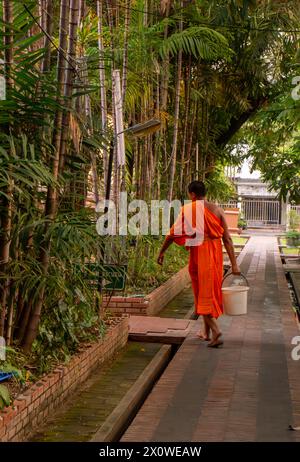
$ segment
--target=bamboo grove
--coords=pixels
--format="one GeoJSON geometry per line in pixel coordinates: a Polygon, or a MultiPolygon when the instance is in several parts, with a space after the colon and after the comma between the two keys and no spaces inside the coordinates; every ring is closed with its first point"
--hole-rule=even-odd
{"type": "Polygon", "coordinates": [[[118,164],[116,150],[113,155],[111,192],[114,198],[118,198],[124,175],[125,186],[131,197],[144,199],[185,198],[187,181],[197,178],[205,180],[212,199],[227,200],[234,191],[223,173],[224,166],[241,160],[231,148],[240,141],[240,129],[284,92],[291,79],[299,38],[299,9],[296,1],[240,0],[174,0],[60,0],[20,1],[2,0],[0,11],[0,79],[5,88],[5,97],[0,100],[0,222],[0,335],[4,336],[8,345],[19,345],[27,354],[43,342],[53,347],[58,329],[72,342],[76,340],[70,321],[85,328],[99,321],[94,298],[79,269],[87,260],[98,259],[103,249],[101,238],[96,234],[94,204],[105,195],[109,165],[109,154],[116,131],[113,76],[116,71],[120,72],[124,129],[152,119],[161,120],[160,130],[140,138],[126,136],[126,165],[123,173],[118,164]]]}

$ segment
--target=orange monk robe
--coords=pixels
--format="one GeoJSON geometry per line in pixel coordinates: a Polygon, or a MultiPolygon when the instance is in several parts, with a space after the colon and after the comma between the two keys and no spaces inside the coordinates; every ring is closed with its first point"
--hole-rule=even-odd
{"type": "MultiPolygon", "coordinates": [[[[223,313],[222,296],[221,290],[223,274],[223,260],[222,243],[221,239],[224,231],[220,219],[206,207],[203,207],[204,233],[204,238],[203,242],[195,246],[186,246],[189,250],[190,254],[189,259],[189,272],[191,279],[195,302],[195,310],[198,315],[210,315],[214,318],[218,318],[223,313]]],[[[189,204],[182,207],[180,215],[170,230],[169,234],[178,245],[186,245],[189,241],[191,235],[190,228],[187,234],[184,225],[181,234],[178,234],[178,220],[183,221],[185,209],[189,204]]],[[[195,222],[193,213],[192,222],[193,227],[195,230],[195,222]]],[[[195,207],[197,201],[193,201],[192,207],[195,207]]]]}

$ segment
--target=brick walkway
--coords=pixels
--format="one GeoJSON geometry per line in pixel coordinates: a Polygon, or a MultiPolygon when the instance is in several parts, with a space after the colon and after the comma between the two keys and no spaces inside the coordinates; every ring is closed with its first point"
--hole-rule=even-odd
{"type": "Polygon", "coordinates": [[[248,316],[222,317],[220,321],[225,341],[223,348],[217,350],[209,348],[194,336],[200,326],[200,319],[194,326],[121,440],[124,441],[300,441],[300,432],[288,431],[289,424],[300,425],[300,361],[293,361],[291,357],[291,339],[299,333],[292,310],[289,292],[281,262],[275,237],[253,236],[240,255],[239,259],[242,270],[247,276],[251,287],[249,293],[248,316]]]}

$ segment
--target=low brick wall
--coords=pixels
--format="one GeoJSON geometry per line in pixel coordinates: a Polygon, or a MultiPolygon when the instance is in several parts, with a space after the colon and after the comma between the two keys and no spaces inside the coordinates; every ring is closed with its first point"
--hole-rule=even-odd
{"type": "Polygon", "coordinates": [[[103,306],[116,314],[126,313],[130,314],[147,316],[145,315],[155,315],[170,301],[188,285],[190,281],[190,279],[187,266],[186,266],[174,275],[162,285],[152,291],[151,293],[144,297],[125,296],[114,296],[110,297],[106,296],[103,299],[103,306]]]}
{"type": "Polygon", "coordinates": [[[103,303],[104,309],[110,309],[108,310],[117,315],[125,313],[137,315],[147,315],[148,313],[149,303],[146,297],[122,296],[116,296],[108,297],[104,296],[103,299],[103,303]]]}
{"type": "Polygon", "coordinates": [[[82,352],[74,356],[66,366],[57,367],[53,372],[47,375],[33,385],[22,394],[17,397],[11,406],[0,412],[0,442],[18,442],[26,440],[27,436],[35,430],[58,406],[62,404],[65,400],[79,385],[83,383],[94,369],[109,359],[126,344],[128,337],[128,317],[123,317],[118,324],[108,329],[104,338],[100,341],[89,346],[82,352]]]}

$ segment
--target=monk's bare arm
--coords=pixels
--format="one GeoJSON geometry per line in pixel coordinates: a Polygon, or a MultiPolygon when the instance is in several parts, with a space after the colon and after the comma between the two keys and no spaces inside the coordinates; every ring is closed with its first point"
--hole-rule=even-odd
{"type": "Polygon", "coordinates": [[[167,235],[162,246],[158,256],[157,263],[161,265],[163,264],[164,256],[164,255],[166,251],[173,242],[173,236],[169,235],[167,235]]]}
{"type": "Polygon", "coordinates": [[[222,222],[223,230],[224,228],[224,233],[222,239],[226,250],[230,260],[233,274],[240,274],[240,270],[238,265],[237,262],[234,250],[233,242],[228,229],[228,225],[227,224],[225,215],[222,209],[219,209],[222,222]]]}

